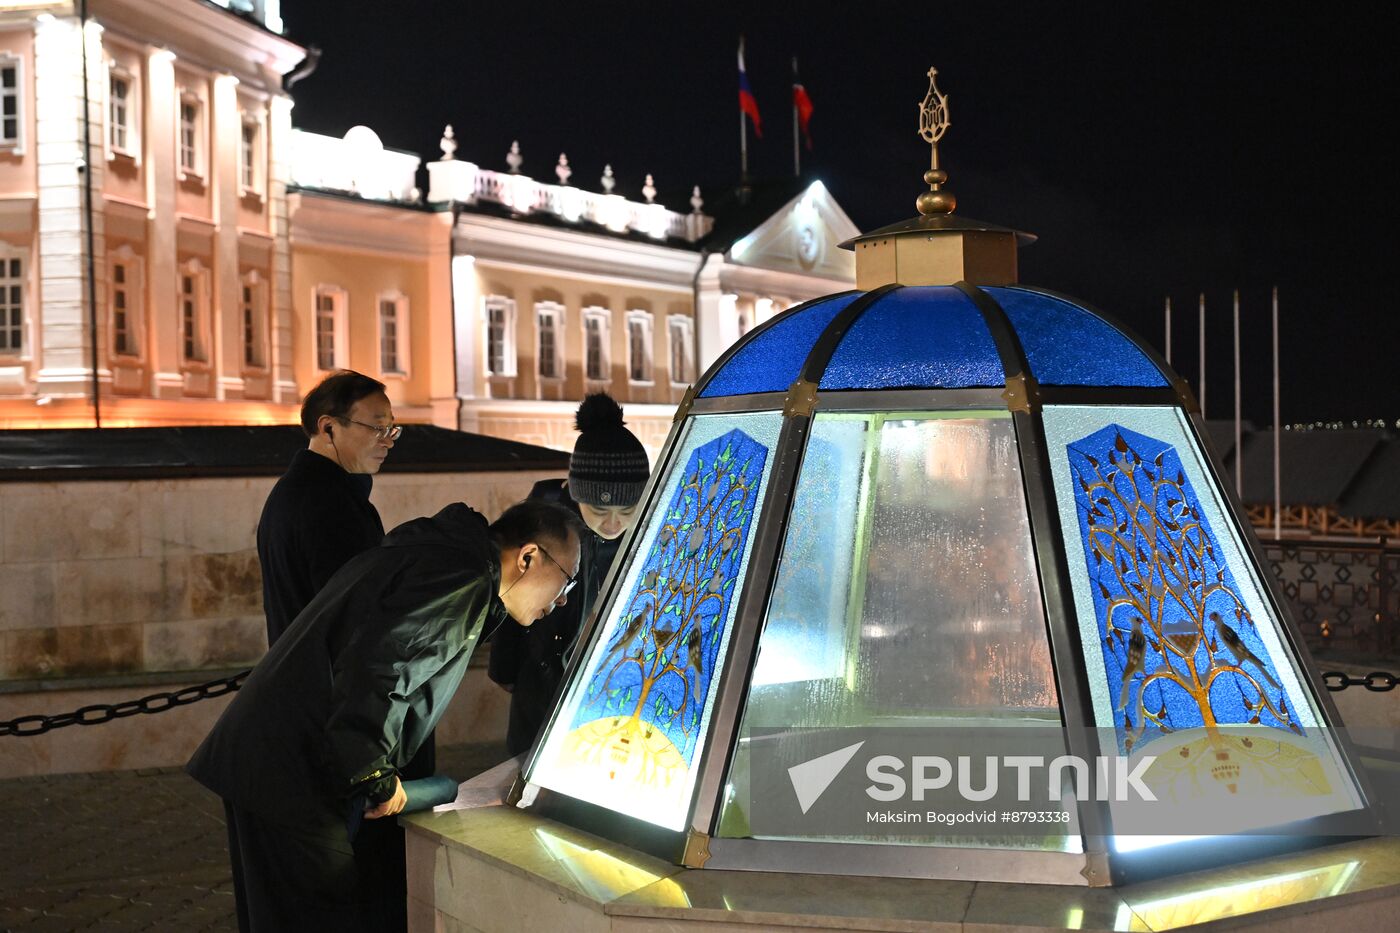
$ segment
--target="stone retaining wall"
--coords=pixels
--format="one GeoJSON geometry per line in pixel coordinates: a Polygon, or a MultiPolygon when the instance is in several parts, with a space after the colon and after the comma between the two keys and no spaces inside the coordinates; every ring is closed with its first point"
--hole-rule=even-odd
{"type": "MultiPolygon", "coordinates": [[[[266,648],[255,534],[258,517],[275,477],[21,483],[0,484],[0,577],[5,583],[0,605],[0,681],[224,668],[256,662],[266,648]]],[[[525,495],[545,473],[499,472],[495,473],[386,474],[377,478],[372,498],[388,528],[460,499],[492,517],[525,495]]]]}
{"type": "MultiPolygon", "coordinates": [[[[89,704],[119,702],[212,679],[208,673],[253,665],[267,649],[255,533],[261,507],[276,477],[0,484],[0,719],[67,712],[89,704]],[[145,678],[170,671],[188,674],[174,684],[171,677],[145,678]]],[[[69,726],[39,737],[0,738],[0,777],[183,765],[229,700],[222,697],[151,715],[139,715],[91,727],[69,726]]],[[[462,500],[492,518],[526,495],[535,481],[556,474],[541,472],[387,474],[377,477],[372,498],[388,528],[462,500]]],[[[509,696],[488,681],[478,659],[438,731],[443,743],[499,740],[504,735],[509,696]]]]}

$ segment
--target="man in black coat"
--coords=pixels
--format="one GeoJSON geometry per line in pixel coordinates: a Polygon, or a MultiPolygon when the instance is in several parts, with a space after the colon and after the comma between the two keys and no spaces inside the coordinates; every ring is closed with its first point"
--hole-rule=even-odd
{"type": "MultiPolygon", "coordinates": [[[[305,396],[299,418],[309,446],[295,454],[287,471],[274,486],[265,503],[256,532],[261,571],[268,642],[272,646],[338,570],[354,556],[378,546],[385,536],[382,521],[370,498],[373,479],[400,434],[384,384],[357,372],[342,369],[326,377],[305,396]]],[[[367,824],[356,840],[357,848],[381,854],[390,866],[402,861],[403,832],[392,820],[367,824]]],[[[432,776],[436,769],[435,745],[430,736],[403,772],[408,779],[432,776]]]]}
{"type": "Polygon", "coordinates": [[[225,800],[240,929],[253,931],[318,929],[392,931],[406,926],[405,878],[401,855],[396,866],[352,843],[349,833],[361,814],[370,822],[398,814],[406,802],[399,775],[446,709],[481,633],[509,619],[526,626],[566,603],[579,563],[578,518],[556,505],[529,501],[513,506],[489,527],[482,516],[460,503],[395,528],[380,546],[351,559],[323,588],[257,666],[190,761],[186,771],[225,800]]]}
{"type": "Polygon", "coordinates": [[[559,503],[579,515],[590,531],[583,534],[579,584],[569,602],[530,627],[511,624],[500,626],[492,643],[487,674],[512,694],[506,745],[512,756],[530,749],[551,712],[569,653],[596,600],[619,547],[622,534],[632,525],[649,472],[647,452],[635,435],[625,427],[621,407],[609,396],[602,393],[588,396],[579,407],[574,421],[579,434],[571,457],[568,480],[546,480],[536,483],[529,498],[559,503]]]}
{"type": "Polygon", "coordinates": [[[308,393],[301,408],[301,425],[308,438],[308,447],[296,453],[286,473],[275,484],[265,504],[256,532],[269,645],[273,645],[337,570],[352,557],[379,544],[385,534],[381,518],[369,500],[373,479],[402,429],[394,424],[392,408],[382,383],[353,371],[339,371],[327,377],[308,393]]]}

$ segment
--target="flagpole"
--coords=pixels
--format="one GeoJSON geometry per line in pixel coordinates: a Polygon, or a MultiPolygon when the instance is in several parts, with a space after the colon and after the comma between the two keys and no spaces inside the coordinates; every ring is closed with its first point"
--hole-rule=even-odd
{"type": "MultiPolygon", "coordinates": [[[[741,105],[739,112],[741,151],[741,184],[747,185],[749,177],[748,172],[747,143],[746,115],[741,105]]],[[[741,34],[739,45],[738,59],[741,81],[745,73],[744,50],[744,38],[741,34]]],[[[741,82],[741,96],[743,86],[741,82]]]]}
{"type": "Polygon", "coordinates": [[[1273,466],[1274,496],[1274,537],[1276,541],[1281,537],[1281,483],[1280,452],[1281,448],[1279,350],[1279,328],[1278,289],[1275,285],[1272,292],[1273,386],[1274,458],[1273,466]]]}
{"type": "MultiPolygon", "coordinates": [[[[794,177],[800,178],[799,116],[796,97],[794,93],[792,104],[793,147],[794,167],[794,177]]],[[[795,88],[798,78],[798,65],[796,56],[792,58],[793,70],[793,80],[795,88]]]]}
{"type": "Polygon", "coordinates": [[[1172,309],[1170,295],[1165,298],[1165,321],[1164,325],[1165,337],[1165,358],[1169,366],[1172,361],[1172,332],[1171,323],[1172,309]]]}
{"type": "Polygon", "coordinates": [[[746,115],[741,109],[739,113],[739,118],[741,133],[741,182],[747,185],[748,177],[747,143],[746,124],[746,115]]]}
{"type": "Polygon", "coordinates": [[[1206,418],[1206,347],[1205,324],[1205,300],[1203,291],[1199,296],[1199,364],[1198,387],[1202,419],[1206,418]]]}
{"type": "Polygon", "coordinates": [[[1233,294],[1234,358],[1235,419],[1234,430],[1235,452],[1234,457],[1237,495],[1243,498],[1242,404],[1240,364],[1241,351],[1240,340],[1240,311],[1239,292],[1237,288],[1233,294]]]}

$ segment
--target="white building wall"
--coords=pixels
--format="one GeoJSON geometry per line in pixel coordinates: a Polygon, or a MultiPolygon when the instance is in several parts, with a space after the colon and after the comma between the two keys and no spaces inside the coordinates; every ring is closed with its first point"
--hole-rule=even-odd
{"type": "Polygon", "coordinates": [[[179,336],[177,327],[176,248],[176,114],[177,96],[173,53],[153,46],[147,53],[146,133],[150,143],[147,148],[147,201],[150,211],[147,232],[147,303],[152,340],[149,351],[154,362],[151,392],[155,398],[179,398],[183,392],[179,336]]]}
{"type": "MultiPolygon", "coordinates": [[[[85,277],[87,261],[84,172],[92,172],[91,190],[101,192],[103,163],[101,124],[93,126],[91,151],[85,154],[83,100],[83,35],[77,17],[44,17],[36,25],[34,73],[38,188],[38,333],[41,337],[37,351],[39,393],[51,396],[83,396],[91,394],[92,338],[88,317],[85,277]]],[[[97,77],[103,73],[99,26],[91,24],[87,36],[90,94],[101,100],[97,77]]],[[[95,217],[96,266],[101,269],[103,233],[95,217]]]]}
{"type": "Polygon", "coordinates": [[[271,220],[274,239],[272,303],[272,344],[274,400],[281,403],[298,403],[299,396],[294,374],[294,313],[290,239],[290,218],[287,188],[290,181],[293,131],[291,121],[293,101],[285,95],[276,95],[270,102],[271,114],[269,124],[269,171],[268,194],[271,199],[271,220]]]}

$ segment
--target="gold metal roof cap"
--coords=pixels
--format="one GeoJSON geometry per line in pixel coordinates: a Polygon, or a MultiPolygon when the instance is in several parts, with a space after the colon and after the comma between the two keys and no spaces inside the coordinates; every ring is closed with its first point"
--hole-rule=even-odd
{"type": "Polygon", "coordinates": [[[920,136],[931,145],[931,168],[923,175],[930,188],[915,200],[920,216],[841,242],[840,247],[856,250],[857,288],[867,290],[888,284],[913,285],[950,285],[963,281],[978,285],[1009,285],[1017,282],[1017,247],[1035,242],[1033,235],[970,218],[953,217],[957,198],[944,187],[949,175],[939,167],[938,143],[950,125],[948,98],[936,88],[936,69],[929,68],[929,89],[920,105],[920,136]]]}

